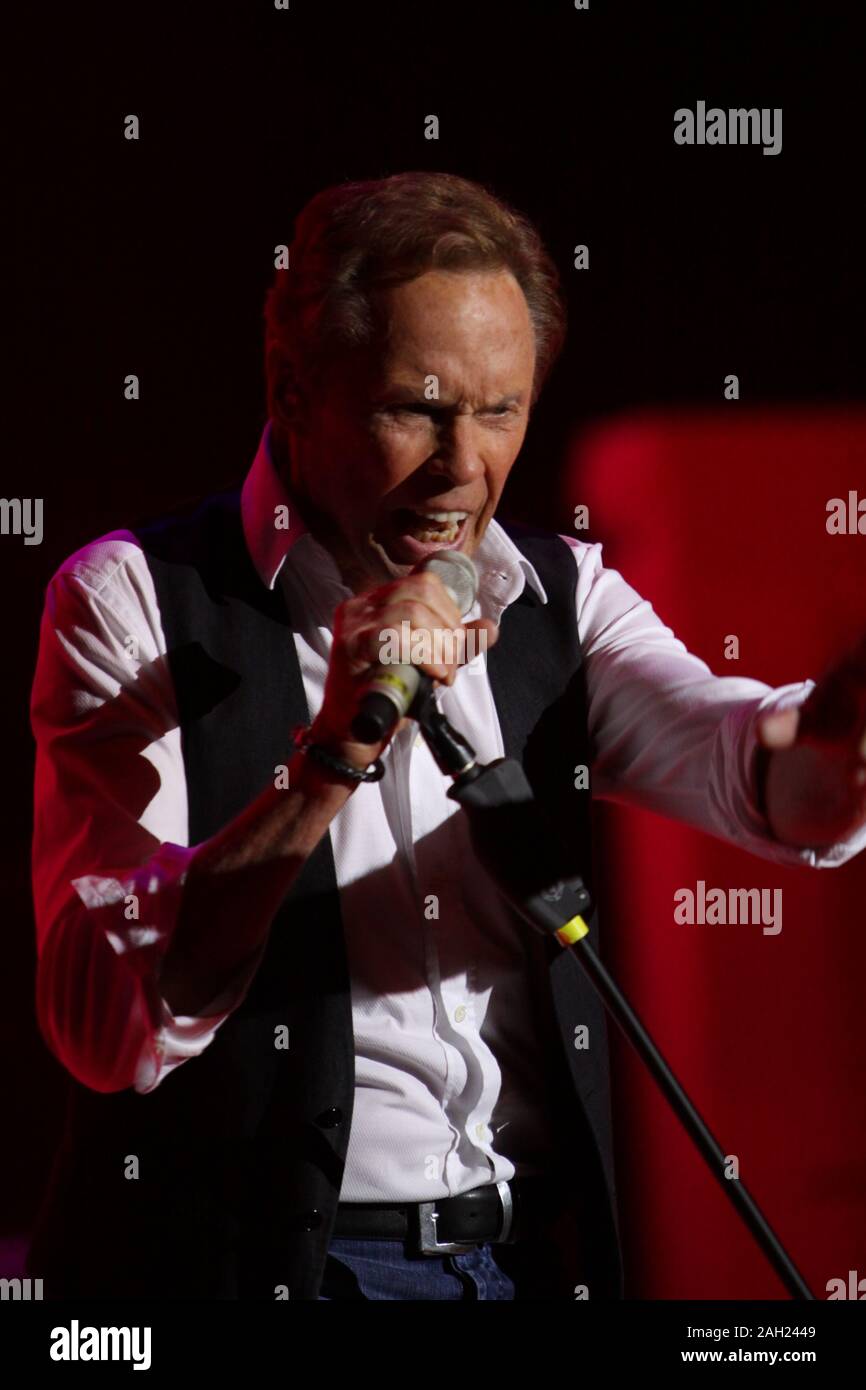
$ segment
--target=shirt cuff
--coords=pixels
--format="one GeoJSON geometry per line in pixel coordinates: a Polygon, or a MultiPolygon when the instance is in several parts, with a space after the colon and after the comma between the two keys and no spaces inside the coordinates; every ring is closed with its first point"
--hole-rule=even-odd
{"type": "Polygon", "coordinates": [[[151,1091],[173,1070],[183,1062],[202,1054],[213,1039],[219,1027],[230,1014],[231,1009],[212,1014],[211,1009],[199,1016],[174,1015],[162,995],[157,995],[158,1023],[148,1045],[143,1051],[136,1070],[134,1089],[143,1095],[151,1091]]]}

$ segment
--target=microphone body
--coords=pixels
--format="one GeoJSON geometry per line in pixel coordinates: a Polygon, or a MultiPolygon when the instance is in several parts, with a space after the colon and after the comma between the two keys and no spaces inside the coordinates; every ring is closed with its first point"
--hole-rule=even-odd
{"type": "MultiPolygon", "coordinates": [[[[352,734],[360,742],[370,744],[382,741],[409,710],[422,683],[430,680],[417,666],[409,662],[377,665],[371,674],[369,682],[359,698],[358,709],[352,724],[352,734]]],[[[437,573],[462,616],[469,612],[475,601],[478,585],[477,572],[471,558],[459,551],[443,550],[432,553],[415,568],[412,573],[429,572],[437,573]]]]}

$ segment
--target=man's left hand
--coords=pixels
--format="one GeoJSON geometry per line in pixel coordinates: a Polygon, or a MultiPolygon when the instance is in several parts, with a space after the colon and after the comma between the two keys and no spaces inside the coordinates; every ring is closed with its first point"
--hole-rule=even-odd
{"type": "Polygon", "coordinates": [[[763,798],[766,815],[775,836],[784,843],[821,849],[848,838],[866,824],[866,637],[819,681],[802,706],[760,716],[757,729],[763,767],[763,798]]]}

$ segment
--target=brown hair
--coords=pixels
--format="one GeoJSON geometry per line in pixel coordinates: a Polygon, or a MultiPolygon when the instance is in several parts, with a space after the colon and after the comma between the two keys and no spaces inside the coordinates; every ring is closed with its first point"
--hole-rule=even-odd
{"type": "Polygon", "coordinates": [[[338,185],[319,192],[298,214],[287,270],[278,270],[265,302],[265,358],[270,414],[275,416],[281,395],[297,383],[311,382],[322,365],[335,353],[369,344],[379,327],[373,293],[379,288],[401,284],[432,268],[451,270],[508,269],[514,275],[526,299],[536,339],[535,400],[561,348],[567,327],[557,270],[531,222],[478,183],[449,173],[406,172],[382,179],[338,185]]]}

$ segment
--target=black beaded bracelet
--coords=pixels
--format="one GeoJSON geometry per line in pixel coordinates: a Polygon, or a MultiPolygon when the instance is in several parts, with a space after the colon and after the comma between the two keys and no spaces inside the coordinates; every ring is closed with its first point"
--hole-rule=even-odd
{"type": "Polygon", "coordinates": [[[343,761],[316,743],[309,741],[310,727],[298,726],[292,733],[293,742],[296,748],[331,770],[355,782],[377,782],[384,776],[385,768],[381,759],[377,758],[367,770],[359,769],[343,761]]]}

